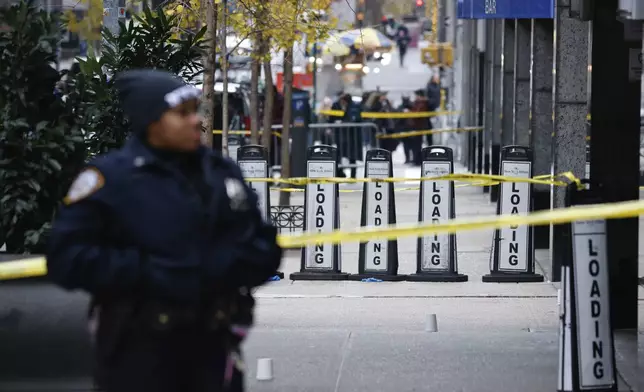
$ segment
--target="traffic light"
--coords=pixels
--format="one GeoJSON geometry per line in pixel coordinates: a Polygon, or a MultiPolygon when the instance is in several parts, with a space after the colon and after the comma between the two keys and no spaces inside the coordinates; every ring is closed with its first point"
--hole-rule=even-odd
{"type": "Polygon", "coordinates": [[[443,66],[450,67],[453,65],[454,57],[454,51],[451,43],[432,43],[426,47],[421,49],[421,62],[428,65],[433,66],[443,66]]]}
{"type": "Polygon", "coordinates": [[[416,0],[416,6],[418,7],[422,7],[423,5],[423,0],[416,0]]]}

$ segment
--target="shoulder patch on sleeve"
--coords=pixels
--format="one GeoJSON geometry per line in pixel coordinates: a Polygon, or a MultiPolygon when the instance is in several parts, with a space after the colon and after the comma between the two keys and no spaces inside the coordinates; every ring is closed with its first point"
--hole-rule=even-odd
{"type": "Polygon", "coordinates": [[[92,167],[85,169],[76,177],[64,199],[65,205],[70,205],[88,197],[103,187],[105,182],[103,174],[97,169],[92,167]]]}

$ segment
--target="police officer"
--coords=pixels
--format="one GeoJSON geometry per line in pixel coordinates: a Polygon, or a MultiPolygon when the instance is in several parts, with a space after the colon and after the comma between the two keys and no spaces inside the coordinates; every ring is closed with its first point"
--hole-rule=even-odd
{"type": "Polygon", "coordinates": [[[198,113],[200,92],[171,74],[154,70],[133,70],[117,75],[115,82],[124,112],[129,119],[134,133],[123,148],[96,158],[75,179],[53,224],[47,257],[49,275],[54,282],[68,290],[79,289],[89,292],[93,299],[91,314],[97,321],[95,348],[97,362],[96,379],[99,388],[107,392],[140,392],[243,391],[243,375],[239,346],[252,322],[253,300],[249,290],[266,282],[279,268],[282,252],[276,241],[276,229],[262,220],[255,194],[245,185],[240,171],[234,163],[200,144],[201,119],[198,113]]]}

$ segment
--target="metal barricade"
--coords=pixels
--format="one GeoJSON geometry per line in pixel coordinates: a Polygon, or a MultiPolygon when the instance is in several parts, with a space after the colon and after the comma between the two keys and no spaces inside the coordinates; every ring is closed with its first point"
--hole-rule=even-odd
{"type": "MultiPolygon", "coordinates": [[[[236,159],[236,153],[231,150],[251,143],[251,130],[233,129],[228,130],[229,140],[229,155],[232,159],[236,159]]],[[[274,125],[272,128],[271,142],[269,160],[269,167],[279,167],[280,163],[281,149],[281,125],[274,125]]],[[[221,130],[215,130],[213,139],[214,141],[213,148],[217,150],[221,150],[221,130]]],[[[262,136],[263,130],[260,131],[258,144],[262,144],[262,136]]]]}
{"type": "MultiPolygon", "coordinates": [[[[314,123],[309,125],[308,146],[319,144],[328,144],[337,148],[339,160],[338,169],[356,169],[364,166],[364,158],[367,150],[380,147],[380,140],[376,137],[382,131],[374,122],[346,123],[336,122],[338,123],[314,123]]],[[[282,125],[272,125],[271,144],[269,158],[269,166],[273,173],[281,171],[281,150],[283,141],[282,132],[282,125]]],[[[240,146],[250,143],[250,131],[230,130],[230,134],[240,135],[240,146]]],[[[289,143],[293,142],[289,138],[289,143]]]]}
{"type": "MultiPolygon", "coordinates": [[[[326,144],[331,145],[337,148],[339,160],[338,165],[338,169],[353,169],[364,166],[364,158],[367,150],[380,147],[378,138],[376,137],[381,131],[377,125],[371,122],[351,123],[314,123],[309,125],[309,129],[308,146],[320,144],[326,144]]],[[[281,136],[282,126],[276,124],[273,128],[273,138],[278,149],[271,147],[271,164],[273,172],[279,172],[281,169],[281,145],[283,141],[281,136]]]]}

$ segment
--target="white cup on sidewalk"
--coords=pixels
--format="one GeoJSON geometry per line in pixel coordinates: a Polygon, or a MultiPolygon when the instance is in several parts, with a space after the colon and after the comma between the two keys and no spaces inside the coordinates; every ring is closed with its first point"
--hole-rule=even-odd
{"type": "Polygon", "coordinates": [[[436,314],[428,314],[427,317],[426,321],[425,330],[427,332],[438,332],[437,319],[436,314]]]}
{"type": "Polygon", "coordinates": [[[269,381],[273,379],[273,366],[271,358],[258,358],[257,365],[257,372],[256,379],[259,381],[269,381]]]}

